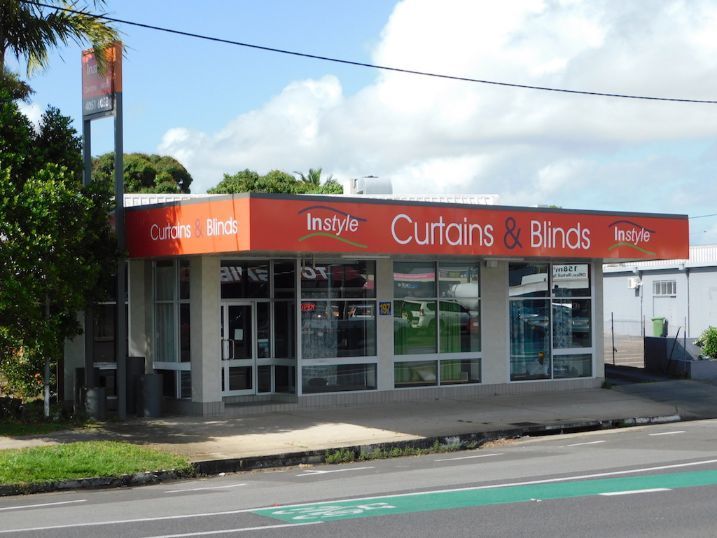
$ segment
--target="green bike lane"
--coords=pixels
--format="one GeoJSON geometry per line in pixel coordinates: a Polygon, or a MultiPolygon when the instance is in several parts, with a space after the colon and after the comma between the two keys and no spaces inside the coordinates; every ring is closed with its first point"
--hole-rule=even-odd
{"type": "Polygon", "coordinates": [[[465,508],[536,501],[554,500],[590,496],[606,496],[655,493],[678,489],[717,485],[717,470],[703,470],[636,476],[580,480],[568,478],[557,481],[547,480],[542,482],[480,486],[464,488],[379,496],[257,509],[250,512],[258,515],[291,523],[311,523],[465,508]]]}

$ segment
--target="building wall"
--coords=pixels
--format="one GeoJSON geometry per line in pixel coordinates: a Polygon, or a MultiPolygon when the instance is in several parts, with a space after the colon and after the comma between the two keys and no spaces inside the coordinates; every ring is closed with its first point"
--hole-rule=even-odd
{"type": "Polygon", "coordinates": [[[641,336],[643,321],[646,335],[653,335],[652,318],[663,317],[668,320],[668,336],[676,336],[678,329],[682,336],[686,330],[688,337],[697,337],[710,325],[717,326],[717,267],[695,267],[683,269],[676,267],[656,269],[605,273],[603,294],[605,331],[609,333],[611,326],[611,313],[614,317],[614,329],[616,335],[641,336]],[[673,297],[655,295],[654,284],[658,281],[675,281],[675,293],[673,297]],[[639,279],[641,286],[631,290],[628,284],[631,279],[639,279]]]}
{"type": "Polygon", "coordinates": [[[509,379],[509,359],[508,310],[508,262],[496,262],[493,267],[487,266],[482,269],[481,287],[482,361],[483,383],[490,384],[506,383],[509,379]]]}
{"type": "MultiPolygon", "coordinates": [[[[377,376],[378,391],[393,389],[394,381],[393,353],[394,345],[393,316],[379,316],[377,318],[377,351],[378,355],[377,376]]],[[[391,302],[393,297],[393,261],[389,259],[378,259],[376,266],[376,298],[377,302],[386,301],[391,302]]]]}
{"type": "Polygon", "coordinates": [[[687,283],[689,290],[688,302],[689,306],[689,322],[690,332],[689,337],[698,337],[704,330],[710,326],[717,326],[717,267],[708,267],[692,268],[688,269],[687,278],[687,283]]]}

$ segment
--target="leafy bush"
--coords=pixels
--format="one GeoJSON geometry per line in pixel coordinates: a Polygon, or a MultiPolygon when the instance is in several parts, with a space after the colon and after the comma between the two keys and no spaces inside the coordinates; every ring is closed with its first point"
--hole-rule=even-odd
{"type": "Polygon", "coordinates": [[[702,351],[705,356],[711,358],[717,358],[717,327],[710,326],[703,332],[695,343],[702,348],[702,351]]]}
{"type": "Polygon", "coordinates": [[[32,355],[21,349],[21,350],[14,352],[12,357],[7,357],[6,360],[0,361],[0,393],[17,397],[22,400],[26,400],[41,396],[44,384],[42,373],[44,368],[44,361],[36,355],[32,355]]]}

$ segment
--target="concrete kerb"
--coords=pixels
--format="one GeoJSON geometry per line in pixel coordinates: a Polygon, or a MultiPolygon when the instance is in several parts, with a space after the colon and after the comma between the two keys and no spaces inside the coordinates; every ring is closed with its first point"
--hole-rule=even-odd
{"type": "Polygon", "coordinates": [[[689,420],[675,414],[673,415],[600,420],[590,420],[531,425],[483,432],[428,437],[412,440],[338,447],[331,449],[304,451],[281,454],[194,462],[190,471],[176,471],[172,470],[138,473],[116,477],[102,477],[18,485],[0,486],[0,496],[7,496],[70,490],[127,487],[136,487],[168,481],[246,471],[325,463],[331,453],[340,450],[352,455],[357,461],[363,455],[370,457],[371,452],[412,449],[430,449],[436,445],[453,450],[460,450],[478,448],[490,442],[501,440],[584,432],[656,424],[663,424],[689,420]]]}

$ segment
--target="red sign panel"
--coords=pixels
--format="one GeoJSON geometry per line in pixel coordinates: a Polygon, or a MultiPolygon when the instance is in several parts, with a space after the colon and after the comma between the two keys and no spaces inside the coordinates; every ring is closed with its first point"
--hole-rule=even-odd
{"type": "Polygon", "coordinates": [[[128,207],[125,217],[126,243],[130,257],[170,256],[174,255],[245,251],[249,249],[249,198],[233,198],[197,203],[142,207],[139,211],[128,207]]]}
{"type": "Polygon", "coordinates": [[[83,104],[83,118],[95,118],[113,114],[115,92],[122,92],[122,46],[119,41],[104,51],[105,55],[106,67],[104,72],[100,73],[93,49],[82,51],[82,82],[83,104]]]}
{"type": "Polygon", "coordinates": [[[127,235],[131,256],[137,257],[173,254],[226,252],[229,247],[235,250],[330,253],[432,255],[622,259],[664,259],[688,257],[688,221],[686,216],[669,216],[504,208],[493,206],[462,206],[392,203],[369,201],[341,201],[335,198],[322,198],[247,196],[241,198],[174,205],[161,208],[141,208],[127,213],[127,235]],[[240,223],[235,249],[232,243],[217,242],[217,236],[201,235],[197,237],[181,231],[168,232],[172,237],[167,241],[155,239],[144,215],[154,215],[154,226],[160,221],[171,229],[214,218],[221,222],[237,219],[240,223]]]}

